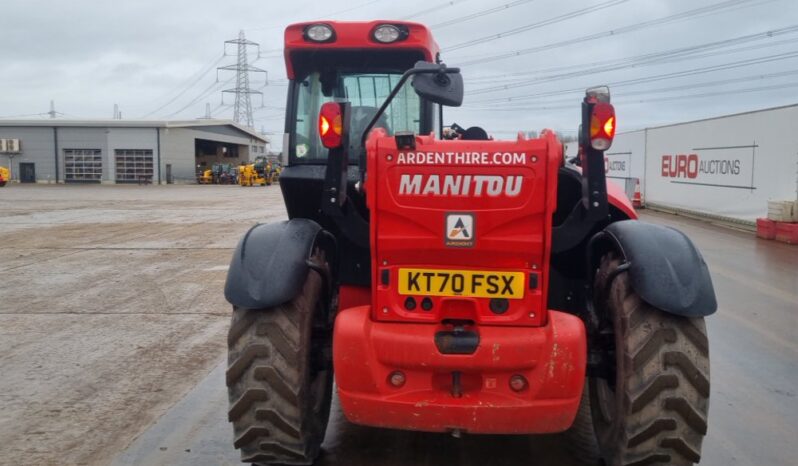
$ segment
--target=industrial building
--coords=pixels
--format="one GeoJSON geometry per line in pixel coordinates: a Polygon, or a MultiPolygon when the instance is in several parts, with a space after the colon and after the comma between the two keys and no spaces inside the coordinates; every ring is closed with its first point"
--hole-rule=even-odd
{"type": "Polygon", "coordinates": [[[267,154],[269,141],[263,135],[229,120],[200,119],[183,121],[147,120],[77,120],[51,119],[47,120],[0,120],[0,165],[11,168],[11,179],[21,182],[82,183],[195,183],[197,171],[218,163],[239,164],[267,154]]]}

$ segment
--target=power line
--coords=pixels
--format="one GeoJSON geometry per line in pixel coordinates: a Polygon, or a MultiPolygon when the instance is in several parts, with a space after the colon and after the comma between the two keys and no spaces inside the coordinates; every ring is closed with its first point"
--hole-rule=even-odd
{"type": "MultiPolygon", "coordinates": [[[[597,33],[543,45],[500,54],[494,54],[480,58],[458,62],[460,66],[486,63],[554,49],[611,36],[615,36],[652,27],[712,14],[751,2],[756,0],[726,0],[726,1],[663,17],[597,33]]],[[[768,3],[776,0],[760,0],[756,3],[768,3]]]]}
{"type": "Polygon", "coordinates": [[[23,118],[36,116],[40,116],[41,117],[49,115],[49,112],[44,112],[40,113],[28,114],[8,115],[0,116],[0,119],[6,119],[23,118]]]}
{"type": "MultiPolygon", "coordinates": [[[[790,82],[792,83],[775,84],[763,86],[738,89],[689,94],[683,94],[675,96],[658,97],[647,99],[621,99],[612,101],[617,106],[635,104],[681,100],[710,97],[734,95],[748,93],[768,91],[798,87],[798,82],[790,82]]],[[[575,105],[573,102],[568,104],[525,107],[519,107],[508,110],[517,112],[544,111],[578,108],[578,101],[575,105]]],[[[492,110],[490,109],[482,109],[481,111],[492,110]]]]}
{"type": "MultiPolygon", "coordinates": [[[[582,68],[569,72],[546,75],[530,79],[518,80],[505,84],[491,87],[484,87],[471,91],[470,95],[476,95],[502,91],[575,77],[598,74],[599,73],[643,66],[712,57],[734,53],[772,47],[795,42],[796,38],[786,40],[752,45],[724,50],[717,50],[716,43],[707,44],[706,47],[698,46],[689,53],[683,53],[683,49],[678,49],[657,54],[651,54],[640,60],[636,57],[617,60],[612,62],[587,64],[582,68]]],[[[791,32],[798,32],[797,28],[791,32]]]]}
{"type": "Polygon", "coordinates": [[[431,29],[438,29],[455,24],[457,24],[494,13],[499,12],[524,4],[529,3],[536,0],[516,0],[516,1],[499,6],[491,8],[467,15],[441,22],[430,26],[431,29]]]}
{"type": "Polygon", "coordinates": [[[798,87],[798,83],[793,82],[783,84],[739,89],[728,91],[719,91],[696,94],[688,94],[677,96],[665,97],[650,99],[639,100],[624,102],[620,102],[621,104],[640,103],[657,102],[678,100],[696,98],[710,97],[724,95],[757,92],[791,88],[798,87]]]}
{"type": "MultiPolygon", "coordinates": [[[[751,75],[743,77],[724,79],[691,84],[633,91],[622,91],[618,93],[613,92],[614,97],[627,97],[639,95],[646,95],[696,89],[710,87],[716,87],[724,85],[742,83],[798,75],[798,69],[772,73],[751,75]]],[[[564,107],[574,107],[575,101],[573,97],[546,101],[537,103],[531,106],[527,102],[523,102],[519,105],[509,106],[505,105],[501,106],[479,107],[475,107],[476,109],[494,111],[523,111],[554,108],[560,108],[559,106],[551,107],[551,105],[563,104],[564,107]]],[[[572,94],[578,94],[584,92],[581,88],[572,90],[572,94]]]]}
{"type": "MultiPolygon", "coordinates": [[[[510,80],[515,83],[519,77],[534,75],[540,75],[544,77],[539,79],[546,79],[546,74],[570,70],[578,70],[583,74],[587,72],[594,73],[597,67],[627,64],[631,66],[665,63],[687,59],[692,59],[751,50],[766,47],[772,47],[793,42],[797,39],[791,39],[780,41],[770,41],[766,43],[720,51],[717,50],[728,46],[777,37],[798,32],[798,25],[788,27],[700,44],[663,51],[643,54],[609,61],[603,60],[587,63],[582,62],[574,64],[534,70],[488,76],[468,77],[468,83],[474,82],[510,80]],[[711,55],[697,53],[711,51],[711,55]]],[[[471,93],[484,89],[480,88],[471,93]]]]}
{"type": "Polygon", "coordinates": [[[420,11],[418,11],[409,15],[402,17],[401,20],[408,20],[430,13],[447,8],[459,3],[462,3],[469,0],[451,0],[444,3],[436,5],[420,11]]]}
{"type": "MultiPolygon", "coordinates": [[[[329,18],[360,9],[366,6],[379,2],[384,0],[371,0],[366,2],[341,10],[326,14],[315,17],[315,19],[324,19],[329,18]]],[[[274,25],[270,26],[251,28],[246,28],[245,31],[249,32],[256,31],[260,31],[277,29],[283,27],[282,25],[274,25]]],[[[272,50],[267,50],[268,52],[272,50]]]]}
{"type": "Polygon", "coordinates": [[[209,87],[204,90],[197,96],[188,103],[182,107],[178,110],[165,116],[165,118],[171,117],[180,113],[196,103],[200,101],[212,93],[234,80],[237,76],[234,76],[223,82],[216,82],[212,83],[209,87]]]}
{"type": "Polygon", "coordinates": [[[515,35],[524,32],[557,23],[588,14],[625,3],[631,0],[610,0],[599,4],[569,12],[552,18],[527,25],[511,29],[497,34],[493,34],[464,42],[448,47],[441,49],[444,51],[450,51],[457,50],[515,35]]]}
{"type": "MultiPolygon", "coordinates": [[[[773,62],[798,57],[798,51],[794,51],[772,55],[742,60],[721,64],[664,74],[659,74],[652,76],[636,78],[608,83],[611,87],[616,87],[653,82],[664,80],[697,75],[711,72],[728,70],[753,65],[773,62]]],[[[512,102],[527,100],[542,97],[567,94],[574,92],[583,92],[585,88],[571,88],[573,89],[544,92],[534,94],[488,99],[474,103],[512,102]]]]}
{"type": "MultiPolygon", "coordinates": [[[[220,62],[222,61],[225,55],[224,54],[214,59],[209,66],[201,68],[199,72],[193,75],[180,86],[175,89],[176,90],[183,86],[182,90],[162,105],[141,117],[142,118],[146,118],[162,110],[171,104],[192,88],[220,62]]],[[[170,93],[175,91],[173,89],[170,93]]]]}

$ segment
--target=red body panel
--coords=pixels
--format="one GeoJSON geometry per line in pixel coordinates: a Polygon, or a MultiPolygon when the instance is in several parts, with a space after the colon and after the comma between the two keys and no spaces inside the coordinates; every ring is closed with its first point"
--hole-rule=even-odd
{"type": "Polygon", "coordinates": [[[347,308],[366,305],[370,305],[371,301],[371,288],[369,287],[354,286],[348,285],[342,285],[339,289],[339,297],[338,299],[339,309],[349,309],[347,308]]]}
{"type": "Polygon", "coordinates": [[[631,202],[622,188],[614,183],[607,182],[607,187],[608,203],[617,208],[630,219],[637,219],[638,216],[631,202]]]}
{"type": "Polygon", "coordinates": [[[473,433],[541,433],[560,432],[570,427],[578,408],[585,374],[586,342],[584,326],[580,318],[551,310],[548,325],[538,328],[485,326],[480,328],[481,343],[474,355],[441,355],[432,340],[437,327],[432,325],[382,322],[372,321],[368,305],[344,310],[335,318],[334,361],[338,394],[342,409],[350,421],[367,425],[438,432],[457,429],[473,433]],[[462,371],[462,397],[456,398],[450,394],[451,371],[462,371]],[[515,374],[522,374],[530,383],[522,392],[511,391],[508,380],[515,374]],[[406,376],[406,383],[398,389],[388,382],[389,374],[400,369],[406,376]]]}
{"type": "Polygon", "coordinates": [[[545,131],[540,139],[508,141],[438,141],[430,136],[417,137],[415,150],[397,150],[395,139],[378,128],[369,136],[366,193],[370,216],[373,284],[367,304],[355,306],[365,300],[363,288],[343,287],[334,332],[334,364],[339,397],[344,414],[353,422],[368,425],[439,432],[455,429],[476,433],[557,433],[571,426],[579,404],[585,374],[586,340],[584,325],[578,317],[546,309],[552,214],[556,207],[557,174],[562,158],[561,145],[553,134],[545,131]],[[397,288],[398,268],[522,271],[525,277],[523,298],[510,300],[509,310],[499,315],[490,310],[488,297],[432,296],[432,310],[406,310],[397,288]],[[479,334],[479,345],[473,354],[442,354],[435,342],[435,333],[451,329],[450,319],[472,322],[467,329],[479,334]],[[448,247],[445,243],[447,213],[468,213],[474,216],[473,244],[469,247],[448,247]],[[508,383],[513,375],[524,375],[529,385],[518,393],[508,383]],[[456,194],[452,178],[445,193],[444,180],[429,184],[432,176],[462,177],[456,194]],[[399,388],[390,384],[389,377],[394,371],[402,371],[407,381],[399,388]],[[462,397],[453,396],[453,371],[461,373],[462,397]],[[538,279],[537,287],[530,288],[530,273],[538,279]],[[415,186],[412,177],[422,177],[415,186]],[[507,177],[516,177],[510,186],[507,177]]]}
{"type": "Polygon", "coordinates": [[[438,46],[427,27],[418,23],[399,21],[340,22],[330,21],[314,21],[294,24],[287,26],[284,34],[285,44],[284,50],[287,76],[291,79],[295,78],[291,54],[296,51],[303,50],[313,50],[322,51],[326,49],[343,50],[371,50],[388,49],[392,50],[403,49],[409,49],[421,51],[427,61],[433,62],[439,50],[438,46]],[[385,44],[375,41],[371,36],[372,30],[381,24],[405,25],[409,30],[409,34],[406,39],[395,43],[385,44]],[[313,24],[326,24],[332,27],[336,36],[335,40],[327,43],[309,42],[303,36],[304,28],[313,24]]]}
{"type": "Polygon", "coordinates": [[[479,324],[506,325],[545,325],[552,215],[556,207],[557,171],[562,158],[561,145],[552,133],[546,132],[541,139],[506,141],[439,141],[430,136],[417,137],[415,150],[397,150],[394,138],[384,136],[384,131],[377,129],[367,142],[368,152],[367,204],[371,213],[371,235],[373,284],[387,269],[391,283],[396,284],[400,267],[518,271],[524,272],[526,293],[523,299],[510,301],[509,310],[501,315],[490,312],[486,298],[432,297],[433,308],[430,312],[406,311],[401,304],[406,297],[399,295],[395,286],[381,284],[373,289],[374,319],[385,321],[437,322],[453,318],[473,320],[479,324]],[[445,247],[444,242],[447,214],[468,213],[474,217],[473,248],[445,247]],[[441,154],[445,160],[425,160],[421,163],[409,163],[412,154],[415,159],[420,154],[441,154]],[[453,183],[460,180],[459,195],[446,190],[447,181],[453,183]],[[411,189],[401,190],[403,181],[420,181],[411,189]],[[537,276],[538,286],[533,289],[529,287],[530,274],[537,276]],[[434,177],[438,180],[436,193],[435,189],[434,177]]]}

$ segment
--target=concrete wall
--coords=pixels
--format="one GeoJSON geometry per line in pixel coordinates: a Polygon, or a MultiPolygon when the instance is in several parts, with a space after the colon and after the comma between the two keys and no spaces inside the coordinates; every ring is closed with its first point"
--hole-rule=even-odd
{"type": "MultiPolygon", "coordinates": [[[[190,130],[182,128],[160,128],[161,140],[161,156],[160,160],[162,173],[166,174],[166,165],[171,163],[172,169],[172,177],[176,183],[181,183],[196,182],[195,165],[195,157],[194,138],[190,130]]],[[[165,178],[161,181],[166,182],[165,178]]]]}
{"type": "Polygon", "coordinates": [[[608,161],[628,161],[630,165],[614,164],[618,171],[608,170],[608,176],[628,176],[640,178],[644,201],[664,207],[748,222],[766,216],[768,200],[796,200],[798,196],[798,105],[789,106],[641,130],[617,135],[610,150],[606,154],[608,161]]]}
{"type": "Polygon", "coordinates": [[[644,177],[646,160],[645,156],[646,130],[640,130],[640,131],[618,134],[614,140],[611,148],[605,152],[605,173],[609,181],[624,187],[627,179],[634,178],[639,179],[641,184],[641,191],[643,190],[645,181],[644,177]]]}
{"type": "Polygon", "coordinates": [[[53,128],[49,127],[0,127],[0,138],[15,138],[21,140],[21,153],[11,159],[6,155],[0,155],[0,165],[11,168],[12,179],[19,180],[19,163],[34,163],[37,179],[45,181],[50,180],[55,181],[55,161],[53,128]]]}
{"type": "Polygon", "coordinates": [[[676,208],[749,221],[766,216],[768,200],[795,200],[798,181],[798,105],[669,126],[648,129],[646,145],[646,182],[645,195],[648,201],[676,208]]]}

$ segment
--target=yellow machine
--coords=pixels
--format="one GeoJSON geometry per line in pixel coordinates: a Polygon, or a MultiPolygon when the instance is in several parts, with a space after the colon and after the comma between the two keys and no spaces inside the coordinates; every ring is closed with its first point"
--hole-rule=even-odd
{"type": "Polygon", "coordinates": [[[203,171],[198,175],[198,179],[197,179],[199,184],[212,184],[213,182],[213,174],[211,169],[208,169],[203,171]]]}
{"type": "Polygon", "coordinates": [[[0,166],[0,187],[2,187],[6,185],[9,180],[10,176],[10,172],[7,168],[0,166]]]}
{"type": "Polygon", "coordinates": [[[270,185],[273,183],[274,175],[271,164],[263,158],[258,157],[252,164],[240,165],[238,171],[238,181],[241,186],[270,185]]]}

